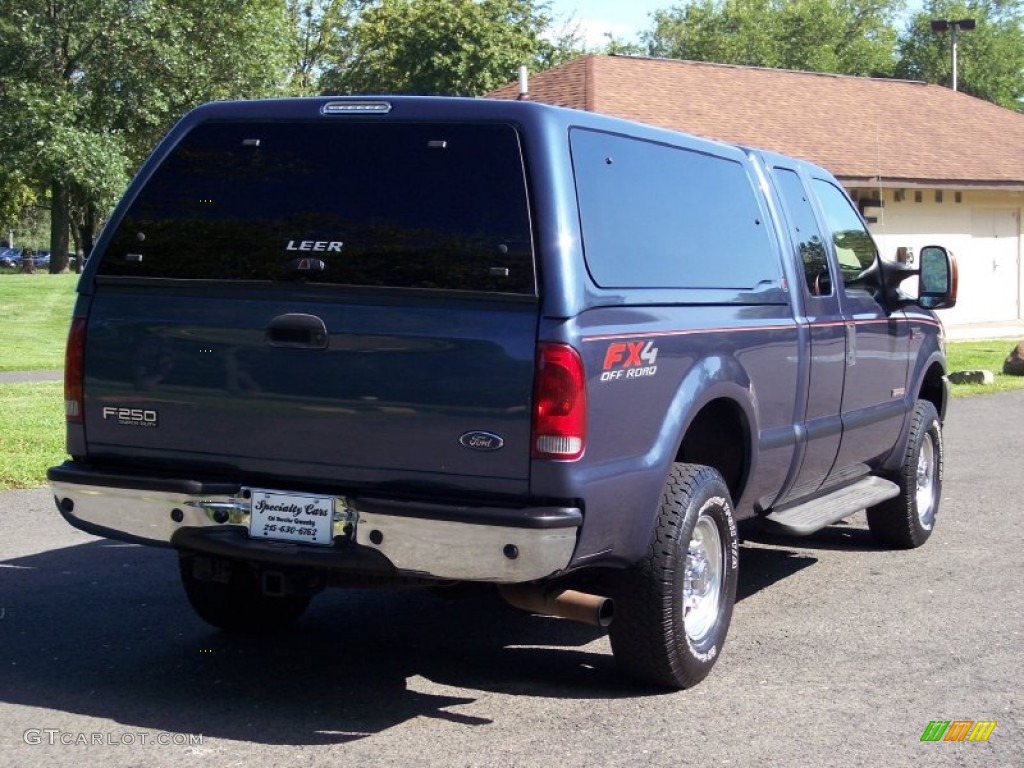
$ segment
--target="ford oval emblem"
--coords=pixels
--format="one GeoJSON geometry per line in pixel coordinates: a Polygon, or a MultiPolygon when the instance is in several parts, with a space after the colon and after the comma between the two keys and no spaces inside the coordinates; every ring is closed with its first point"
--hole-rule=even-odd
{"type": "Polygon", "coordinates": [[[502,448],[504,444],[504,440],[499,436],[492,433],[481,431],[472,431],[464,434],[459,438],[460,444],[464,447],[472,450],[489,452],[496,451],[502,448]]]}

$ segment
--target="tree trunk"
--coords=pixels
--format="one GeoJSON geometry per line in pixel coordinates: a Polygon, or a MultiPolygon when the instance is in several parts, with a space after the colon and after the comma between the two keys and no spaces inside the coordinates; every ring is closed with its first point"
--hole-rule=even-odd
{"type": "Polygon", "coordinates": [[[81,264],[90,256],[94,246],[94,240],[96,233],[99,216],[95,203],[90,201],[86,206],[85,213],[85,219],[81,228],[80,235],[81,243],[80,241],[81,252],[79,262],[81,264]]]}
{"type": "Polygon", "coordinates": [[[76,256],[74,268],[77,273],[81,273],[85,261],[89,256],[93,248],[99,217],[96,205],[88,199],[88,195],[79,187],[75,187],[75,195],[79,198],[80,204],[72,205],[73,217],[71,224],[71,231],[75,246],[76,256]]]}
{"type": "Polygon", "coordinates": [[[68,272],[69,221],[67,193],[65,187],[61,182],[54,180],[51,186],[51,217],[50,240],[50,259],[49,272],[52,274],[68,272]]]}
{"type": "Polygon", "coordinates": [[[73,268],[76,273],[81,273],[83,258],[83,251],[81,243],[81,233],[82,225],[78,222],[72,221],[71,230],[71,235],[74,247],[74,263],[73,268]]]}

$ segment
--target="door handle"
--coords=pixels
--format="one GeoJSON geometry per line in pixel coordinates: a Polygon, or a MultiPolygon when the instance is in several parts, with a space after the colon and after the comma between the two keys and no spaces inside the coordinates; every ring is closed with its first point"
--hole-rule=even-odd
{"type": "Polygon", "coordinates": [[[317,316],[299,313],[288,313],[276,317],[271,320],[266,329],[266,341],[268,345],[278,347],[326,349],[328,345],[328,335],[324,321],[317,316]]]}

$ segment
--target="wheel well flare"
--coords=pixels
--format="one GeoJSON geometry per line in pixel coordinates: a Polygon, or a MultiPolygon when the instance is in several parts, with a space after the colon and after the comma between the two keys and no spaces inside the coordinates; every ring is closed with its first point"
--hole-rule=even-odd
{"type": "Polygon", "coordinates": [[[689,425],[677,455],[676,461],[709,466],[717,469],[727,483],[733,499],[739,498],[747,479],[750,463],[750,431],[742,412],[736,404],[727,400],[716,400],[704,406],[689,425]]]}

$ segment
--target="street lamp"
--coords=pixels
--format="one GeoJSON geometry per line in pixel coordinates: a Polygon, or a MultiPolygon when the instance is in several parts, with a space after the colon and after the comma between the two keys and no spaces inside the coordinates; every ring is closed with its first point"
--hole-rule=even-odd
{"type": "Polygon", "coordinates": [[[931,28],[933,32],[941,32],[950,31],[951,35],[951,58],[952,80],[952,90],[957,91],[958,79],[957,74],[958,52],[957,33],[959,29],[967,31],[975,29],[976,23],[975,19],[966,19],[954,20],[940,19],[931,21],[931,28]]]}

